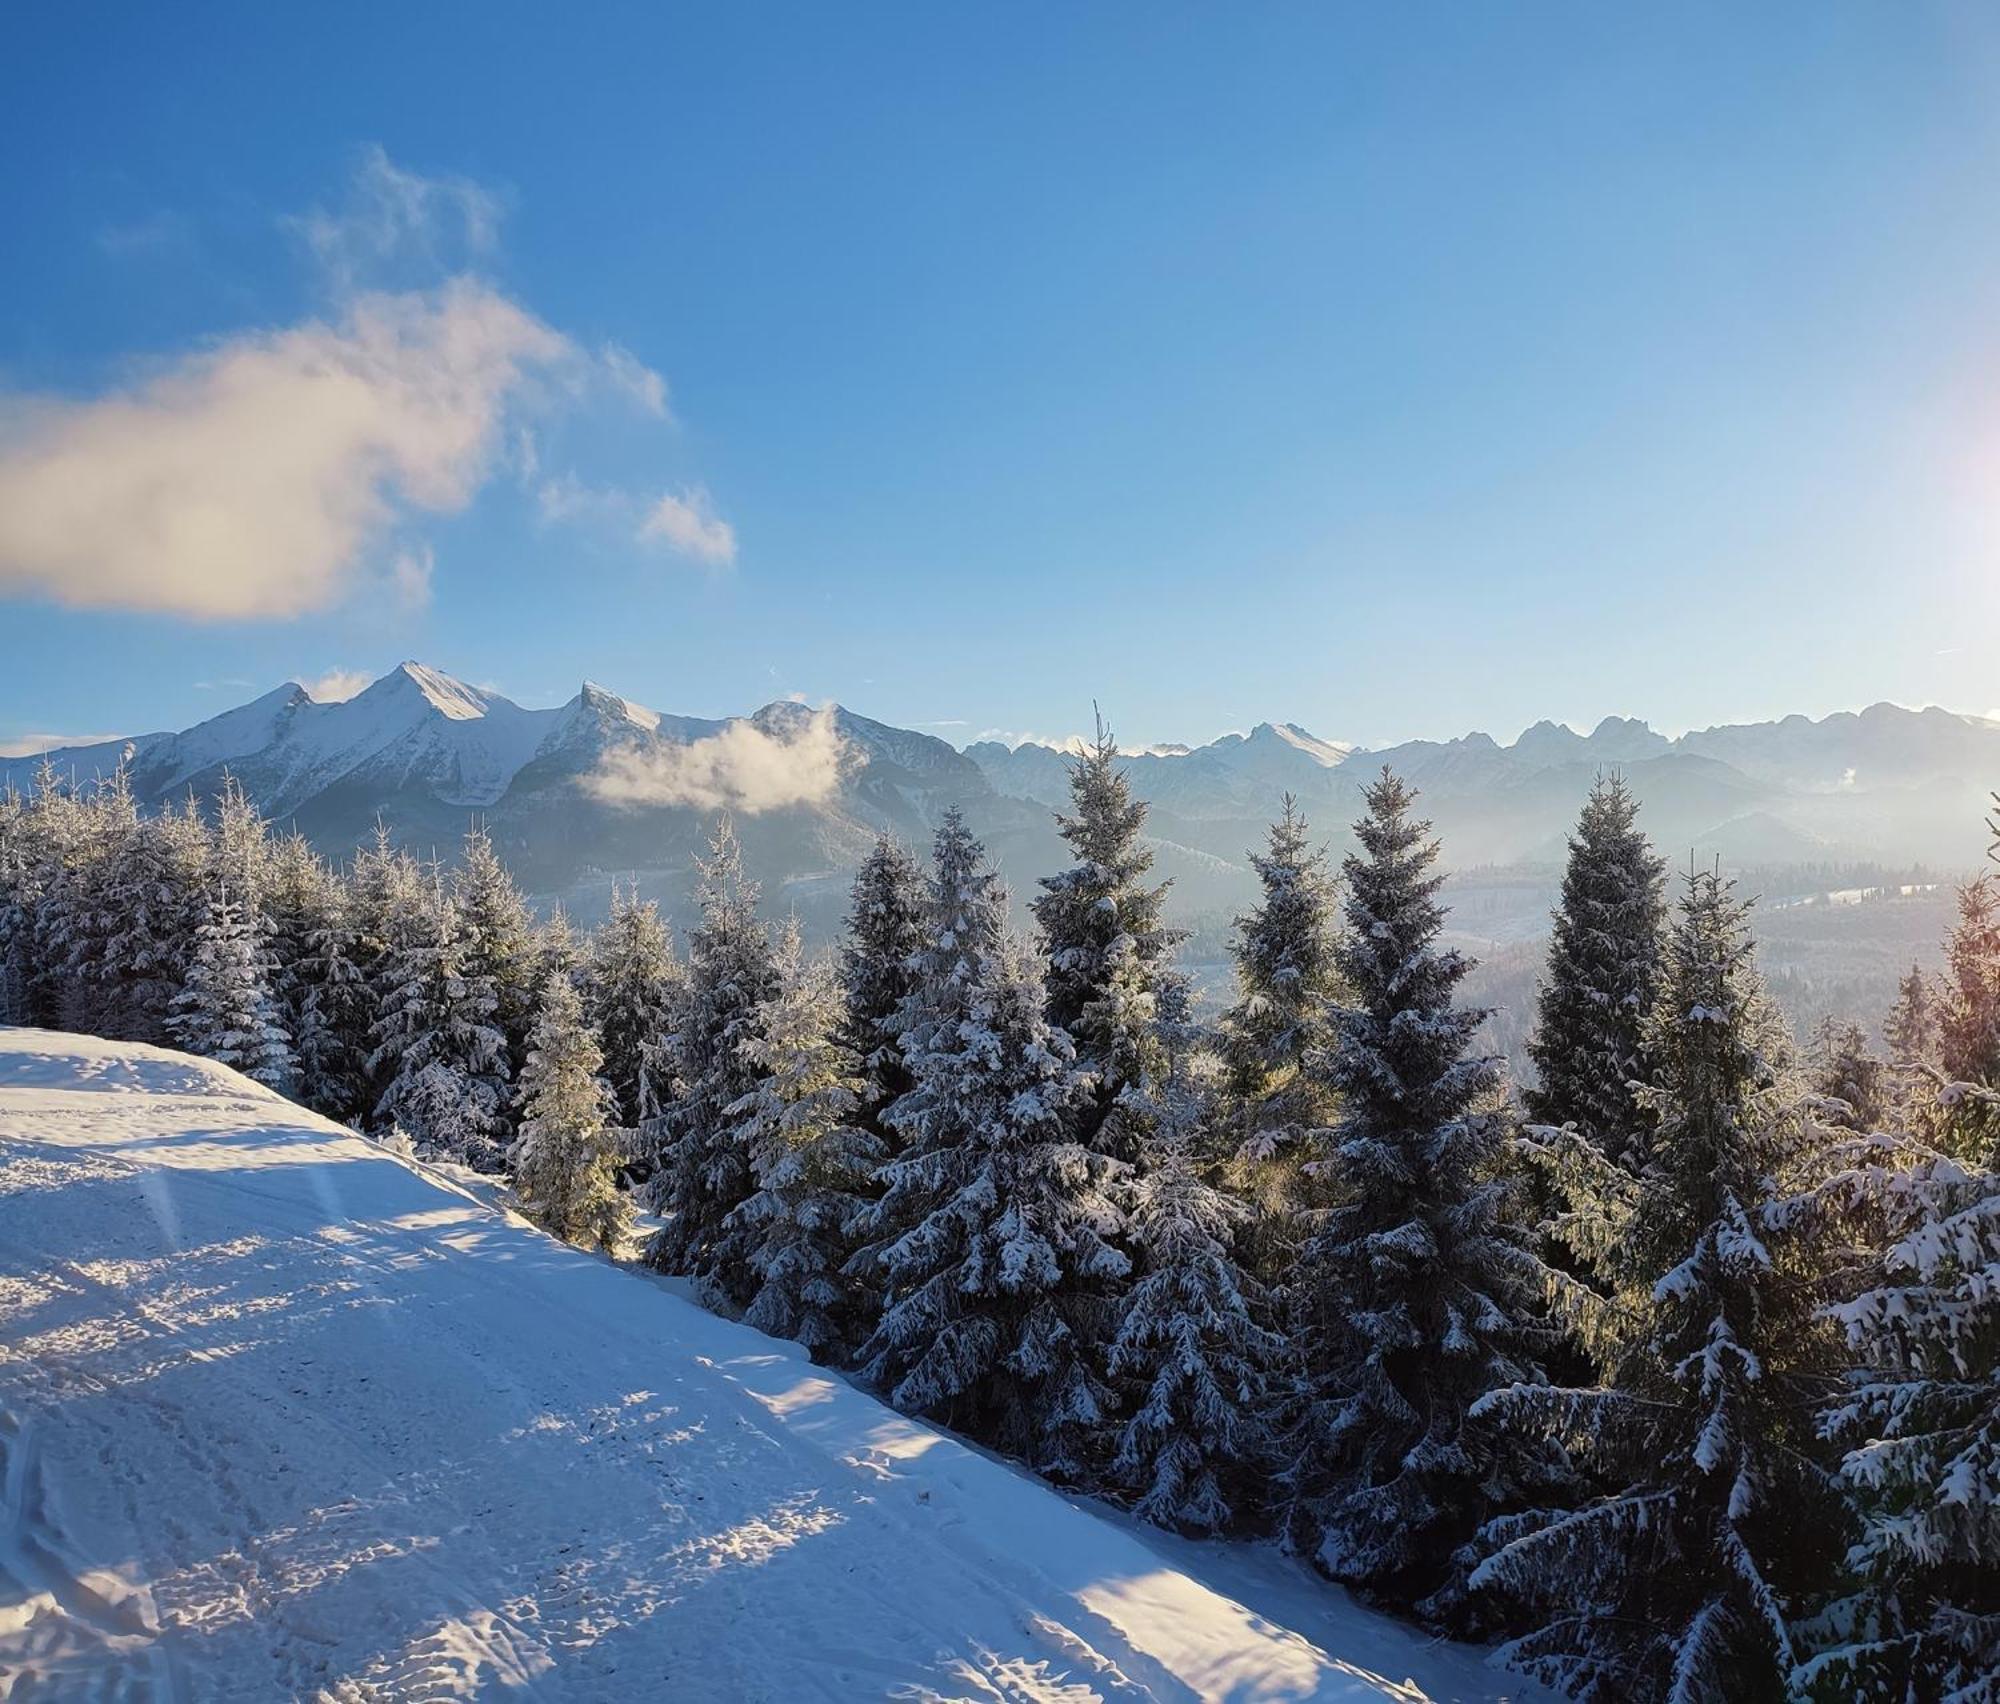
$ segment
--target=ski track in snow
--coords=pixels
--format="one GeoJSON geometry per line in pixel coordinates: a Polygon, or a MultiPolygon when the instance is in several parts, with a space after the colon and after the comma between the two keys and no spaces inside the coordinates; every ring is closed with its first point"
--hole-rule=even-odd
{"type": "Polygon", "coordinates": [[[706,1314],[660,1283],[564,1248],[468,1193],[208,1063],[161,1050],[0,1027],[0,1699],[133,1701],[538,1699],[1103,1701],[1468,1700],[1524,1696],[1475,1652],[1434,1643],[1291,1577],[1278,1557],[1150,1538],[874,1401],[787,1346],[706,1314]],[[1192,1577],[1206,1554],[1298,1623],[1305,1637],[1192,1577]]]}

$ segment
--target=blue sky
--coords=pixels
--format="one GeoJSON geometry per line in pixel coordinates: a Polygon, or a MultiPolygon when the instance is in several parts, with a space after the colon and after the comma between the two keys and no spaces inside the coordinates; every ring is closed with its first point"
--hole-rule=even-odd
{"type": "Polygon", "coordinates": [[[531,703],[558,702],[586,675],[661,708],[716,715],[794,692],[963,740],[989,729],[1066,733],[1100,700],[1128,739],[1200,739],[1268,717],[1367,742],[1632,713],[1669,728],[1894,700],[1990,711],[2000,571],[2000,13],[1976,6],[1460,7],[373,5],[36,8],[13,19],[0,85],[0,571],[0,739],[180,726],[285,678],[377,673],[410,654],[531,703]]]}

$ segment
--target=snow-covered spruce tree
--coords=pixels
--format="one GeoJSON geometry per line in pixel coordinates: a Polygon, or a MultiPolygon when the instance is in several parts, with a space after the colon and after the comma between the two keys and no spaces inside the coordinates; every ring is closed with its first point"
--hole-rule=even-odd
{"type": "Polygon", "coordinates": [[[882,1284],[883,1315],[859,1358],[865,1377],[886,1388],[897,1406],[961,1428],[1060,1480],[1087,1483],[1104,1448],[1112,1410],[1100,1363],[1115,1322],[1112,1288],[1130,1269],[1116,1243],[1124,1222],[1108,1190],[1125,1169],[1073,1138],[1086,1090],[1067,1034],[1046,1022],[1046,989],[1029,953],[1006,935],[1006,895],[957,811],[950,811],[937,833],[918,983],[902,1025],[902,1044],[914,1085],[886,1114],[906,1148],[882,1169],[886,1192],[863,1222],[869,1240],[848,1267],[858,1279],[882,1284]]]}
{"type": "Polygon", "coordinates": [[[1469,1052],[1484,1013],[1454,999],[1470,961],[1437,945],[1445,917],[1429,824],[1412,818],[1413,793],[1387,769],[1366,791],[1367,814],[1354,825],[1360,848],[1344,861],[1346,929],[1336,947],[1337,968],[1352,996],[1333,1011],[1335,1038],[1322,1067],[1341,1109],[1314,1162],[1332,1202],[1309,1213],[1299,1272],[1308,1396],[1295,1437],[1293,1536],[1331,1576],[1378,1599],[1446,1616],[1453,1558],[1488,1514],[1517,1495],[1512,1465],[1466,1417],[1474,1402],[1493,1389],[1531,1378],[1539,1267],[1510,1218],[1501,1122],[1485,1105],[1497,1080],[1495,1062],[1469,1052]]]}
{"type": "Polygon", "coordinates": [[[668,1055],[670,1040],[676,1028],[684,977],[672,949],[671,938],[655,904],[614,886],[609,917],[592,936],[584,976],[585,1011],[600,1035],[605,1056],[605,1076],[615,1095],[617,1121],[630,1130],[663,1111],[671,1090],[668,1055]]]}
{"type": "Polygon", "coordinates": [[[857,869],[838,967],[845,1006],[839,1039],[857,1062],[862,1082],[861,1124],[894,1148],[896,1138],[883,1122],[883,1111],[912,1086],[897,1037],[899,1017],[916,985],[916,967],[923,945],[924,877],[917,859],[892,837],[883,836],[857,869]]]}
{"type": "Polygon", "coordinates": [[[843,1267],[856,1245],[856,1223],[871,1194],[874,1170],[886,1156],[885,1144],[857,1122],[862,1084],[853,1057],[836,1037],[845,1002],[830,964],[806,958],[795,922],[783,933],[777,957],[778,983],[741,1046],[748,1062],[764,1074],[755,1089],[733,1105],[757,1190],[732,1212],[724,1232],[740,1242],[758,1286],[743,1315],[745,1322],[772,1335],[798,1340],[821,1362],[844,1364],[872,1322],[843,1267]]]}
{"type": "Polygon", "coordinates": [[[1874,1054],[1859,1024],[1828,1019],[1820,1025],[1814,1037],[1811,1076],[1811,1089],[1822,1100],[1819,1117],[1826,1124],[1854,1131],[1871,1131],[1881,1128],[1888,1112],[1891,1087],[1883,1061],[1874,1054]]]}
{"type": "Polygon", "coordinates": [[[1661,953],[1664,866],[1637,825],[1637,801],[1619,778],[1608,776],[1594,784],[1573,835],[1538,1003],[1538,1024],[1529,1048],[1540,1083],[1524,1096],[1529,1119],[1539,1126],[1573,1124],[1604,1151],[1634,1168],[1643,1164],[1647,1143],[1646,1120],[1632,1085],[1646,1075],[1641,1049],[1642,1029],[1654,1003],[1661,953]]]}
{"type": "Polygon", "coordinates": [[[70,1031],[102,1034],[119,1025],[120,970],[106,950],[118,923],[114,890],[124,851],[137,827],[136,811],[122,768],[75,794],[71,819],[72,831],[59,877],[50,883],[41,911],[52,941],[60,941],[58,1023],[70,1031]]]}
{"type": "Polygon", "coordinates": [[[326,1116],[358,1126],[369,1110],[369,1063],[374,1012],[369,985],[361,969],[351,900],[342,883],[332,882],[327,907],[315,918],[305,939],[303,957],[283,979],[297,1005],[295,1045],[299,1063],[300,1099],[326,1116]]]}
{"type": "Polygon", "coordinates": [[[766,1073],[745,1054],[744,1043],[755,1036],[759,1010],[777,989],[777,970],[768,929],[756,914],[757,887],[744,878],[734,827],[725,815],[715,830],[709,858],[701,863],[700,922],[690,934],[688,984],[671,1053],[675,1098],[646,1128],[656,1161],[651,1186],[653,1203],[665,1221],[648,1249],[647,1261],[660,1270],[694,1278],[710,1299],[741,1306],[755,1293],[758,1280],[726,1233],[728,1216],[755,1190],[747,1153],[733,1108],[757,1087],[766,1073]]]}
{"type": "Polygon", "coordinates": [[[1072,812],[1057,815],[1058,829],[1074,855],[1070,868],[1040,880],[1042,892],[1030,905],[1046,948],[1050,1021],[1072,1036],[1080,1066],[1094,1079],[1079,1135],[1087,1143],[1129,1163],[1138,1157],[1144,1138],[1132,1092],[1156,1065],[1153,1017],[1159,986],[1182,932],[1165,927],[1160,918],[1169,883],[1147,884],[1154,856],[1141,840],[1148,806],[1133,797],[1112,736],[1100,717],[1093,742],[1073,760],[1070,775],[1072,812]]]}
{"type": "Polygon", "coordinates": [[[1811,1432],[1824,1345],[1811,1320],[1812,1286],[1800,1251],[1767,1225],[1778,1170],[1793,1160],[1799,1131],[1794,1094],[1763,1045],[1772,1034],[1740,905],[1718,875],[1694,872],[1669,933],[1658,1001],[1643,1040],[1656,1073],[1643,1098],[1655,1121],[1648,1169],[1635,1181],[1617,1235],[1592,1242],[1613,1292],[1601,1311],[1614,1317],[1590,1336],[1605,1371],[1601,1387],[1569,1390],[1525,1383],[1484,1397],[1475,1411],[1532,1449],[1560,1441],[1603,1495],[1582,1505],[1504,1516],[1490,1524],[1472,1586],[1502,1594],[1530,1631],[1502,1648],[1507,1661],[1566,1696],[1598,1704],[1782,1699],[1797,1653],[1793,1634],[1839,1544],[1839,1512],[1811,1432]]]}
{"type": "MultiPolygon", "coordinates": [[[[1990,871],[1962,885],[1958,892],[1958,918],[1946,944],[1946,971],[1939,990],[1939,1068],[1946,1084],[2000,1089],[2000,892],[1990,871]]],[[[1938,1144],[1958,1156],[1986,1166],[2000,1161],[2000,1107],[1987,1098],[1948,1087],[1928,1110],[1924,1122],[1938,1144]]],[[[2000,839],[2000,822],[1991,824],[2000,839]]]]}
{"type": "Polygon", "coordinates": [[[1861,1284],[1827,1310],[1844,1333],[1855,1369],[1821,1418],[1823,1434],[1846,1451],[1840,1470],[1860,1514],[1860,1538],[1847,1559],[1858,1591],[1821,1620],[1831,1634],[1793,1675],[1796,1691],[1816,1699],[1896,1704],[1918,1699],[1989,1700],[2000,1697],[2000,1289],[2000,1177],[1898,1133],[1852,1137],[1832,1159],[1828,1177],[1799,1203],[1803,1230],[1828,1241],[1835,1225],[1875,1252],[1861,1284]]]}
{"type": "Polygon", "coordinates": [[[70,871],[72,907],[67,974],[70,990],[63,1021],[113,1039],[169,1044],[168,1022],[197,930],[208,912],[202,886],[205,837],[190,816],[191,836],[173,834],[182,822],[140,819],[122,766],[88,795],[83,836],[70,871]],[[176,857],[177,842],[191,842],[191,857],[176,857]]]}
{"type": "Polygon", "coordinates": [[[17,821],[9,928],[9,955],[15,965],[16,1003],[23,1022],[38,1027],[61,1028],[70,964],[70,945],[75,933],[76,894],[72,874],[79,864],[88,827],[84,806],[74,787],[45,757],[38,766],[33,789],[17,821]]]}
{"type": "Polygon", "coordinates": [[[534,926],[531,962],[535,988],[539,989],[550,975],[561,975],[576,984],[581,997],[584,968],[584,946],[579,940],[565,908],[558,902],[552,906],[548,916],[534,926]]]}
{"type": "Polygon", "coordinates": [[[175,998],[168,1028],[179,1047],[233,1068],[280,1093],[292,1092],[296,1068],[289,1037],[281,1024],[271,986],[271,964],[258,932],[233,894],[219,881],[208,895],[207,914],[196,935],[182,992],[175,998]]]}
{"type": "Polygon", "coordinates": [[[30,819],[28,799],[11,785],[0,791],[0,1023],[25,1026],[30,1020],[30,988],[34,973],[32,947],[35,894],[28,878],[29,859],[27,845],[30,819]]]}
{"type": "Polygon", "coordinates": [[[246,918],[253,920],[260,935],[265,931],[264,910],[269,869],[270,845],[269,826],[255,804],[236,777],[225,770],[220,790],[214,795],[209,865],[212,877],[234,892],[246,918]]]}
{"type": "Polygon", "coordinates": [[[1341,989],[1334,956],[1335,889],[1322,848],[1312,847],[1307,821],[1288,794],[1264,852],[1248,854],[1263,891],[1256,909],[1234,920],[1237,999],[1220,1024],[1232,1148],[1264,1216],[1280,1216],[1299,1203],[1298,1172],[1309,1133],[1331,1124],[1337,1099],[1324,1072],[1307,1067],[1331,1043],[1330,1005],[1341,989]]]}
{"type": "Polygon", "coordinates": [[[463,974],[489,987],[494,1001],[493,1022],[507,1040],[510,1078],[523,1061],[538,1002],[540,967],[534,919],[483,828],[474,827],[464,834],[459,864],[453,874],[451,894],[463,938],[463,974]]]}
{"type": "Polygon", "coordinates": [[[568,1242],[616,1253],[630,1224],[630,1202],[616,1184],[617,1151],[607,1123],[611,1110],[609,1091],[598,1075],[603,1056],[585,1020],[580,996],[570,978],[557,973],[546,978],[518,1086],[519,1133],[509,1153],[514,1186],[529,1216],[546,1230],[568,1242]]]}
{"type": "Polygon", "coordinates": [[[1156,1003],[1154,1069],[1144,1085],[1147,1153],[1129,1185],[1128,1232],[1139,1259],[1139,1277],[1123,1298],[1108,1358],[1109,1370],[1126,1396],[1127,1414],[1110,1467],[1110,1481],[1142,1517],[1174,1530],[1206,1534],[1231,1530],[1262,1502],[1261,1481],[1272,1465],[1265,1421],[1268,1390],[1284,1346],[1267,1325],[1272,1301],[1238,1263],[1235,1249],[1251,1213],[1248,1204],[1208,1181],[1217,1096],[1196,1071],[1197,1036],[1184,979],[1163,975],[1156,1003]]]}
{"type": "Polygon", "coordinates": [[[1915,963],[1899,981],[1897,997],[1883,1024],[1883,1038],[1891,1065],[1899,1067],[1936,1067],[1940,1065],[1938,1003],[1929,978],[1915,963]]]}
{"type": "Polygon", "coordinates": [[[504,1103],[509,1095],[510,1074],[505,1039],[494,1020],[496,1003],[490,979],[467,974],[465,941],[456,908],[434,875],[404,901],[418,906],[414,918],[391,922],[396,944],[386,949],[378,977],[382,991],[371,1036],[375,1044],[368,1069],[386,1083],[373,1109],[376,1124],[404,1129],[420,1153],[459,1161],[480,1170],[499,1170],[503,1162],[504,1103]]]}

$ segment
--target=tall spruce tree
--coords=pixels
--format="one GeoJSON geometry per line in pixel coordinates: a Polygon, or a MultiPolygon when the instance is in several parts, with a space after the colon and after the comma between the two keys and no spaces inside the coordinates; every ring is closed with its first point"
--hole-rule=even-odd
{"type": "Polygon", "coordinates": [[[606,1123],[610,1112],[609,1090],[597,1075],[603,1057],[585,1020],[578,991],[568,977],[557,972],[545,979],[519,1086],[520,1128],[510,1154],[515,1189],[531,1218],[564,1241],[617,1253],[630,1222],[630,1202],[616,1184],[617,1152],[606,1123]]]}
{"type": "Polygon", "coordinates": [[[1884,1023],[1883,1034],[1890,1064],[1901,1067],[1935,1067],[1940,1064],[1938,1003],[1929,979],[1920,967],[1914,964],[1899,981],[1897,997],[1884,1023]]]}
{"type": "Polygon", "coordinates": [[[1822,1103],[1818,1114],[1823,1123],[1854,1131],[1871,1131],[1881,1128],[1889,1109],[1890,1085],[1884,1062],[1873,1053],[1859,1024],[1829,1018],[1820,1025],[1814,1037],[1810,1085],[1822,1103]]]}
{"type": "MultiPolygon", "coordinates": [[[[1598,1158],[1609,1193],[1577,1218],[1578,1252],[1596,1259],[1611,1296],[1585,1298],[1605,1382],[1584,1390],[1525,1384],[1486,1396],[1478,1411],[1532,1448],[1560,1441],[1604,1494],[1590,1502],[1496,1519],[1472,1584],[1507,1595],[1534,1629],[1503,1648],[1507,1661],[1566,1696],[1599,1704],[1783,1699],[1798,1650],[1794,1631],[1838,1545],[1839,1519],[1810,1431],[1824,1345],[1812,1326],[1805,1256],[1772,1232],[1776,1175],[1795,1158],[1799,1132],[1792,1090],[1763,1044],[1772,1033],[1740,905],[1717,874],[1692,872],[1672,928],[1645,1047],[1656,1073],[1643,1098],[1655,1121],[1650,1163],[1639,1179],[1598,1158]]],[[[1572,1137],[1575,1156],[1588,1163],[1593,1151],[1572,1137]]]]}
{"type": "Polygon", "coordinates": [[[1486,1012],[1455,1003],[1470,961],[1437,945],[1445,920],[1429,824],[1412,818],[1413,793],[1387,769],[1366,791],[1367,814],[1354,825],[1360,849],[1344,861],[1346,929],[1336,948],[1337,967],[1353,996],[1334,1011],[1335,1041],[1323,1067],[1342,1107],[1317,1164],[1332,1177],[1333,1203],[1310,1214],[1300,1277],[1310,1304],[1305,1345],[1310,1394],[1298,1440],[1301,1536],[1333,1577],[1387,1601],[1415,1605],[1448,1586],[1454,1556],[1487,1514],[1517,1493],[1510,1462],[1467,1417],[1475,1401],[1494,1389],[1533,1377],[1532,1341],[1539,1268],[1509,1216],[1501,1121],[1487,1108],[1496,1080],[1495,1062],[1470,1051],[1486,1012]]]}
{"type": "Polygon", "coordinates": [[[2000,1695],[2000,1288],[2000,1174],[1960,1161],[1904,1134],[1868,1133],[1850,1139],[1826,1159],[1827,1177],[1801,1199],[1794,1229],[1829,1244],[1854,1244],[1870,1251],[1861,1280],[1826,1310],[1843,1332],[1853,1369],[1820,1418],[1822,1433],[1845,1451],[1840,1471],[1860,1516],[1859,1538],[1847,1558],[1855,1591],[1818,1620],[1826,1636],[1792,1676],[1796,1691],[1817,1700],[1904,1704],[1913,1699],[1988,1700],[2000,1695]]]}
{"type": "Polygon", "coordinates": [[[1072,1036],[1080,1068],[1094,1079],[1080,1137],[1127,1162],[1137,1159],[1144,1139],[1134,1092],[1157,1063],[1153,1008],[1180,932],[1165,927],[1160,916],[1169,884],[1147,884],[1154,856],[1141,840],[1148,806],[1132,796],[1115,741],[1100,717],[1093,742],[1071,762],[1072,812],[1057,817],[1059,831],[1074,855],[1070,868],[1040,880],[1042,892],[1030,906],[1046,945],[1050,1021],[1072,1036]]]}
{"type": "Polygon", "coordinates": [[[490,979],[468,973],[466,944],[457,910],[434,874],[403,899],[415,909],[413,919],[392,924],[394,944],[386,950],[380,972],[381,999],[371,1037],[375,1044],[368,1068],[386,1083],[374,1108],[377,1122],[402,1128],[421,1152],[493,1172],[504,1164],[505,1105],[511,1081],[505,1038],[495,1022],[497,1004],[490,979]]]}
{"type": "Polygon", "coordinates": [[[1647,1074],[1641,1052],[1642,1030],[1654,1003],[1661,958],[1664,866],[1637,825],[1638,803],[1620,777],[1601,777],[1592,788],[1573,835],[1549,950],[1547,972],[1538,996],[1538,1024],[1529,1048],[1540,1082],[1524,1096],[1529,1119],[1538,1125],[1574,1124],[1605,1152],[1634,1167],[1643,1165],[1648,1144],[1647,1119],[1633,1086],[1647,1074]]]}
{"type": "Polygon", "coordinates": [[[886,1146],[858,1122],[862,1084],[854,1058],[837,1037],[845,1003],[830,964],[806,958],[795,922],[783,935],[777,957],[778,983],[741,1046],[749,1064],[764,1074],[755,1088],[735,1105],[757,1190],[732,1212],[728,1229],[748,1243],[745,1258],[758,1284],[743,1319],[761,1331],[799,1341],[821,1362],[843,1363],[872,1326],[872,1316],[843,1267],[857,1245],[857,1227],[886,1146]]]}
{"type": "Polygon", "coordinates": [[[207,915],[200,926],[189,961],[183,991],[175,998],[169,1028],[182,1048],[236,1069],[279,1093],[291,1093],[296,1069],[289,1038],[281,1023],[272,990],[270,958],[244,909],[223,883],[217,882],[208,896],[207,915]]]}
{"type": "Polygon", "coordinates": [[[688,985],[672,1050],[674,1099],[647,1128],[656,1158],[651,1187],[654,1204],[665,1221],[649,1248],[648,1261],[664,1271],[694,1278],[709,1297],[742,1306],[754,1296],[758,1278],[743,1259],[728,1217],[756,1188],[734,1107],[757,1088],[766,1073],[746,1052],[761,1009],[777,990],[778,974],[768,929],[756,914],[757,887],[744,878],[734,827],[725,815],[715,830],[709,858],[701,863],[700,921],[689,937],[688,985]]]}
{"type": "Polygon", "coordinates": [[[886,1192],[863,1223],[871,1240],[849,1265],[855,1277],[884,1285],[885,1309],[860,1358],[866,1378],[886,1388],[897,1407],[942,1419],[1064,1481],[1088,1482],[1105,1450],[1112,1409],[1100,1362],[1114,1322],[1112,1288],[1130,1266],[1117,1244],[1124,1220],[1108,1189],[1124,1168],[1074,1139],[1087,1090],[1067,1034],[1046,1021],[1046,989],[1036,966],[1006,932],[1006,897],[979,844],[953,810],[938,831],[919,981],[902,1024],[902,1044],[914,1085],[886,1114],[906,1149],[882,1169],[886,1192]]]}
{"type": "Polygon", "coordinates": [[[683,971],[673,954],[671,938],[654,902],[640,900],[636,890],[613,888],[609,917],[591,938],[584,978],[586,1012],[601,1036],[605,1059],[604,1073],[615,1095],[617,1121],[629,1130],[663,1111],[671,1090],[668,1055],[684,985],[683,971]]]}
{"type": "Polygon", "coordinates": [[[1145,1085],[1146,1160],[1129,1184],[1128,1235],[1138,1254],[1138,1277],[1122,1300],[1107,1365],[1128,1399],[1109,1478],[1142,1518],[1190,1533],[1218,1533],[1239,1525],[1259,1506],[1262,1479],[1271,1467],[1266,1415],[1270,1386],[1283,1357],[1283,1341],[1269,1328],[1272,1300],[1239,1263],[1236,1251],[1252,1211],[1246,1202],[1209,1181],[1218,1097],[1198,1066],[1199,1035],[1183,978],[1166,976],[1156,1004],[1155,1072],[1145,1085]]]}
{"type": "Polygon", "coordinates": [[[898,1039],[899,1018],[916,986],[918,959],[924,945],[924,876],[916,857],[886,834],[864,859],[855,876],[838,969],[845,1006],[839,1039],[855,1059],[862,1079],[859,1121],[891,1150],[897,1140],[882,1118],[886,1108],[912,1086],[898,1039]]]}
{"type": "MultiPolygon", "coordinates": [[[[1939,1066],[1947,1084],[2000,1089],[2000,894],[1991,871],[1964,883],[1957,892],[1957,920],[1946,942],[1946,970],[1939,992],[1939,1066]]],[[[1929,1111],[1925,1122],[1939,1143],[1955,1153],[1985,1165],[2000,1159],[2000,1111],[1986,1097],[1948,1088],[1929,1111]]]]}
{"type": "Polygon", "coordinates": [[[1309,1066],[1332,1043],[1331,1004],[1341,988],[1334,953],[1335,890],[1323,849],[1312,846],[1308,823],[1288,794],[1263,852],[1248,854],[1262,891],[1257,907],[1234,921],[1237,999],[1221,1020],[1220,1033],[1235,1154],[1252,1175],[1253,1191],[1267,1209],[1281,1212],[1296,1204],[1297,1168],[1305,1156],[1309,1134],[1332,1123],[1337,1099],[1325,1072],[1309,1066]]]}
{"type": "Polygon", "coordinates": [[[473,827],[463,836],[460,861],[452,877],[451,894],[460,929],[462,973],[481,982],[493,999],[492,1022],[506,1039],[510,1081],[525,1057],[529,1031],[535,1019],[542,968],[533,916],[482,827],[473,827]]]}

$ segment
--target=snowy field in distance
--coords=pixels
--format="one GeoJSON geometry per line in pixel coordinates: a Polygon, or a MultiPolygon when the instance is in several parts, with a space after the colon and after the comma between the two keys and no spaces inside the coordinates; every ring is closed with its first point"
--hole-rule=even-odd
{"type": "Polygon", "coordinates": [[[1266,1550],[1178,1544],[1069,1502],[1005,1465],[884,1407],[781,1344],[707,1314],[649,1278],[559,1246],[511,1216],[217,1066],[164,1050],[0,1027],[0,1699],[365,1700],[461,1698],[748,1700],[1480,1700],[1527,1696],[1474,1652],[1437,1643],[1357,1608],[1266,1550]]]}

